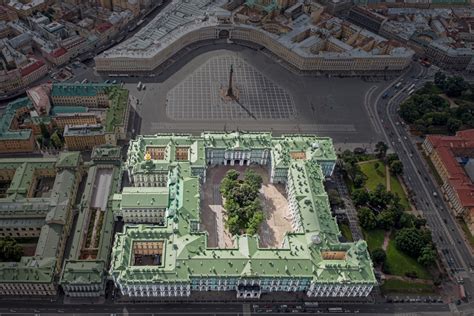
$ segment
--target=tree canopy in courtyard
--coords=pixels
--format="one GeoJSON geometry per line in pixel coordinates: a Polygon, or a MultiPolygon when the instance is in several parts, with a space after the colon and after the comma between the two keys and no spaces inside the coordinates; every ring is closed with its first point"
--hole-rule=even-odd
{"type": "Polygon", "coordinates": [[[259,198],[259,191],[262,185],[262,177],[249,168],[245,173],[243,181],[238,179],[240,174],[234,170],[229,170],[221,182],[220,191],[225,199],[224,207],[226,211],[227,217],[225,224],[227,228],[232,235],[244,234],[255,235],[259,227],[264,218],[264,216],[259,198]]]}
{"type": "Polygon", "coordinates": [[[1,238],[0,241],[0,262],[7,261],[18,261],[20,260],[22,255],[23,255],[23,248],[19,245],[18,245],[14,239],[10,237],[5,237],[7,238],[1,238]]]}

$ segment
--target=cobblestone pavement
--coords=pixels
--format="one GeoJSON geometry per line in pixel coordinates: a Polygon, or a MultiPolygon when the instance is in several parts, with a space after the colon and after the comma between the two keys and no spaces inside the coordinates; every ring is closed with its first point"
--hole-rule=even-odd
{"type": "Polygon", "coordinates": [[[170,91],[167,96],[167,104],[166,113],[170,118],[178,120],[188,119],[199,120],[222,120],[227,119],[236,120],[286,120],[295,118],[296,110],[292,97],[283,89],[235,54],[230,53],[211,58],[170,91]],[[238,92],[238,101],[224,101],[222,97],[222,91],[227,89],[228,85],[231,66],[234,70],[233,81],[233,89],[238,92]]]}

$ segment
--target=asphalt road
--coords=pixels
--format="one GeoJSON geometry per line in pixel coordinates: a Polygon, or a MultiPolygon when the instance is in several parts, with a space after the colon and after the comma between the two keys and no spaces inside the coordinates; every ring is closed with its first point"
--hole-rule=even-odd
{"type": "MultiPolygon", "coordinates": [[[[19,302],[15,304],[11,303],[2,302],[0,306],[0,311],[1,315],[15,314],[30,315],[39,314],[43,315],[54,314],[72,314],[76,315],[87,314],[109,314],[126,315],[131,314],[136,315],[140,314],[147,315],[153,314],[162,315],[258,315],[269,315],[277,312],[279,304],[260,304],[257,302],[233,303],[220,304],[222,303],[180,304],[175,303],[135,304],[70,305],[39,303],[31,303],[27,306],[19,302]],[[258,307],[254,308],[254,304],[259,304],[258,307]]],[[[443,304],[410,303],[400,304],[390,304],[351,304],[329,305],[320,305],[317,309],[319,313],[326,314],[329,307],[340,307],[348,313],[352,313],[356,312],[377,315],[399,313],[414,313],[418,312],[433,313],[446,313],[450,311],[449,305],[443,304]]],[[[308,316],[315,313],[300,313],[308,316]]]]}
{"type": "MultiPolygon", "coordinates": [[[[399,105],[409,96],[405,88],[413,82],[412,76],[427,76],[426,81],[432,77],[426,74],[427,70],[415,63],[412,68],[402,76],[404,82],[401,89],[395,91],[391,98],[385,99],[380,97],[385,91],[385,89],[374,102],[379,120],[383,125],[383,132],[388,144],[399,156],[404,166],[404,175],[406,184],[414,191],[417,209],[422,212],[432,232],[434,242],[451,278],[460,277],[464,279],[464,285],[468,294],[474,294],[472,267],[474,263],[472,253],[462,232],[453,215],[442,198],[441,191],[422,156],[417,149],[415,141],[410,135],[406,127],[401,121],[397,112],[399,105]]],[[[421,87],[425,82],[421,80],[416,82],[416,87],[421,87]]],[[[391,88],[392,94],[395,89],[391,88]]]]}

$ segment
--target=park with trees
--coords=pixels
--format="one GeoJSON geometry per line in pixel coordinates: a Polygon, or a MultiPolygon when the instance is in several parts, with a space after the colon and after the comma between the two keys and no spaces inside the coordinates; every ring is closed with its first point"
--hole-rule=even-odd
{"type": "Polygon", "coordinates": [[[416,132],[422,134],[454,134],[459,130],[474,128],[474,86],[458,76],[448,76],[440,71],[435,74],[434,81],[425,83],[424,87],[415,92],[413,95],[400,105],[400,115],[411,127],[416,132]]]}
{"type": "Polygon", "coordinates": [[[239,179],[240,173],[235,170],[229,170],[223,179],[220,186],[220,192],[225,200],[224,207],[226,214],[225,226],[232,235],[255,235],[264,219],[263,209],[259,197],[259,191],[262,185],[262,177],[251,169],[247,169],[244,174],[243,179],[239,179]]]}
{"type": "Polygon", "coordinates": [[[388,147],[384,142],[378,142],[375,147],[375,155],[362,154],[346,151],[341,154],[339,164],[342,168],[349,188],[351,192],[351,197],[356,208],[359,222],[368,245],[369,251],[375,266],[380,268],[385,274],[389,276],[387,286],[390,287],[392,275],[394,283],[407,282],[414,292],[433,290],[426,283],[433,279],[432,272],[436,270],[435,266],[437,255],[425,220],[411,211],[411,206],[398,176],[403,173],[403,166],[396,153],[387,153],[388,147]],[[412,281],[404,281],[403,278],[407,278],[412,281]]]}

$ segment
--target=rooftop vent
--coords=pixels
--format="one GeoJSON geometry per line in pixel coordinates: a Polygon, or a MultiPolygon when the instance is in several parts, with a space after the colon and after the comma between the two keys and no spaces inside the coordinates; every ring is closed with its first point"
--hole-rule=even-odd
{"type": "Polygon", "coordinates": [[[311,235],[311,240],[314,245],[317,245],[321,243],[321,239],[319,235],[320,234],[316,234],[312,236],[311,235]]]}

